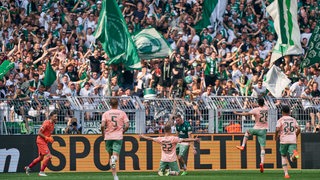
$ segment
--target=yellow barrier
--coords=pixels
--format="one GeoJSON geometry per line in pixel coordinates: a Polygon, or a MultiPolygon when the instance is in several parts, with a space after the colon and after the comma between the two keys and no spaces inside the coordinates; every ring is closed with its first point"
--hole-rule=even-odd
{"type": "MultiPolygon", "coordinates": [[[[205,170],[226,169],[230,170],[237,169],[254,169],[258,168],[260,161],[260,148],[255,137],[248,140],[246,151],[240,151],[235,148],[236,145],[240,145],[244,134],[224,134],[219,135],[213,134],[209,135],[202,134],[197,136],[201,139],[200,143],[194,143],[198,150],[198,154],[194,156],[191,149],[189,152],[187,162],[188,170],[205,170]]],[[[52,145],[51,152],[53,156],[51,164],[48,165],[49,170],[58,171],[73,171],[92,172],[110,170],[108,163],[109,158],[105,148],[105,143],[100,135],[60,135],[54,137],[55,141],[52,145]]],[[[118,168],[122,171],[155,171],[159,168],[160,154],[161,152],[160,145],[144,139],[140,139],[139,135],[126,135],[124,138],[124,143],[119,161],[118,168]]],[[[266,169],[272,169],[281,168],[281,160],[277,144],[274,138],[274,134],[268,134],[267,139],[265,165],[266,169]]],[[[297,164],[292,166],[301,170],[301,157],[297,164]]],[[[299,136],[298,143],[298,149],[301,149],[299,136]]]]}

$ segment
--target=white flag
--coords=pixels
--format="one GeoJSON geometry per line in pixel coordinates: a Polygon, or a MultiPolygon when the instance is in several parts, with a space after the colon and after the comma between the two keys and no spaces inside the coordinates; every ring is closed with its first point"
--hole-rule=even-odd
{"type": "Polygon", "coordinates": [[[297,11],[298,9],[296,0],[275,0],[267,7],[267,11],[274,20],[274,27],[278,37],[277,43],[273,49],[270,65],[275,61],[284,56],[289,55],[298,55],[303,53],[300,41],[300,30],[298,25],[297,16],[297,11]]]}
{"type": "Polygon", "coordinates": [[[282,72],[280,68],[274,65],[273,65],[266,75],[266,80],[264,81],[264,85],[270,92],[273,96],[277,98],[281,98],[282,96],[282,92],[291,82],[291,80],[287,78],[287,76],[282,72]]]}

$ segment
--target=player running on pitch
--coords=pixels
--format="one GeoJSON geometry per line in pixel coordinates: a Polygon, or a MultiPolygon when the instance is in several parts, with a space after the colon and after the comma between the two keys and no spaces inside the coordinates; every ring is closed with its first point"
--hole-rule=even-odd
{"type": "Polygon", "coordinates": [[[282,162],[282,166],[285,174],[284,178],[290,178],[289,173],[288,175],[287,158],[287,153],[289,153],[291,162],[292,161],[296,161],[299,157],[299,153],[297,151],[297,137],[300,133],[300,128],[295,118],[289,116],[290,112],[290,107],[286,105],[282,107],[282,117],[277,121],[275,138],[277,141],[280,137],[280,151],[282,162]]]}
{"type": "Polygon", "coordinates": [[[111,109],[104,113],[102,117],[101,129],[102,135],[106,143],[106,150],[109,154],[110,164],[114,178],[114,180],[118,180],[118,178],[116,168],[116,163],[119,157],[120,152],[122,147],[123,135],[128,129],[129,127],[129,120],[125,112],[121,110],[118,109],[118,99],[114,98],[111,98],[110,101],[111,109]]]}
{"type": "Polygon", "coordinates": [[[239,112],[234,112],[235,114],[245,116],[249,116],[254,115],[255,120],[255,124],[253,128],[246,131],[243,139],[242,146],[236,146],[240,151],[244,150],[247,141],[250,135],[256,135],[258,139],[258,141],[260,145],[261,150],[260,155],[261,159],[260,168],[260,172],[263,173],[264,171],[265,148],[266,142],[266,135],[268,127],[268,121],[267,123],[268,115],[268,108],[269,107],[265,106],[264,99],[260,98],[259,97],[258,102],[259,107],[255,108],[248,112],[238,113],[239,112]]]}
{"type": "Polygon", "coordinates": [[[44,160],[41,167],[40,171],[38,175],[41,176],[47,176],[44,172],[44,171],[52,157],[50,153],[50,151],[48,147],[48,143],[53,143],[54,139],[51,136],[52,133],[54,129],[55,123],[57,122],[58,118],[57,119],[58,112],[59,111],[55,110],[51,112],[49,116],[49,120],[45,120],[39,130],[38,135],[36,141],[38,148],[39,156],[35,159],[27,166],[25,167],[25,171],[27,175],[29,175],[31,168],[43,160],[44,160]]]}

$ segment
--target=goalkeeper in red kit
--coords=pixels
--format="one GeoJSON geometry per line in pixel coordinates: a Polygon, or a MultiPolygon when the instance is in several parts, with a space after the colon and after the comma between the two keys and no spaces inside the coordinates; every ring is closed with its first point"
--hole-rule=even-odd
{"type": "Polygon", "coordinates": [[[38,149],[39,155],[36,159],[33,160],[29,165],[25,167],[25,171],[27,175],[29,175],[30,169],[40,162],[43,161],[40,171],[38,175],[41,176],[47,176],[44,172],[45,168],[46,168],[48,163],[51,159],[52,157],[50,153],[50,151],[48,147],[48,143],[53,143],[53,139],[51,135],[54,129],[55,124],[57,121],[58,110],[55,110],[51,112],[49,116],[49,120],[45,120],[39,130],[38,135],[36,141],[38,149]]]}

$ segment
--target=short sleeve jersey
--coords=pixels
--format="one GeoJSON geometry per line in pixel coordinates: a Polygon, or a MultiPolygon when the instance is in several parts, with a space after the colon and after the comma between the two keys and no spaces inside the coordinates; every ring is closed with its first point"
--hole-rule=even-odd
{"type": "Polygon", "coordinates": [[[121,110],[115,109],[111,109],[103,114],[102,119],[102,125],[106,126],[105,133],[105,139],[103,140],[122,140],[123,138],[123,128],[125,124],[125,123],[129,122],[129,120],[125,112],[121,110]]]}
{"type": "MultiPolygon", "coordinates": [[[[47,137],[51,136],[52,132],[53,132],[55,123],[51,122],[51,120],[45,120],[40,128],[39,132],[41,130],[43,135],[47,137]]],[[[37,143],[46,143],[45,139],[40,136],[37,136],[37,143]]]]}
{"type": "Polygon", "coordinates": [[[189,138],[188,132],[192,132],[192,129],[190,123],[186,121],[184,121],[184,123],[180,125],[176,125],[176,131],[178,132],[179,136],[179,138],[189,138]]]}
{"type": "Polygon", "coordinates": [[[294,118],[290,116],[284,116],[278,120],[277,123],[276,127],[280,129],[280,144],[296,144],[296,129],[299,125],[295,118],[294,118]]]}
{"type": "Polygon", "coordinates": [[[164,162],[174,162],[177,160],[176,151],[176,145],[181,142],[181,139],[175,136],[165,136],[163,137],[158,137],[154,139],[154,141],[161,144],[161,151],[162,149],[161,157],[161,161],[164,162]]]}
{"type": "Polygon", "coordinates": [[[250,113],[254,115],[255,120],[255,124],[253,128],[254,129],[268,129],[268,121],[267,123],[268,115],[268,107],[266,106],[262,106],[264,107],[259,107],[255,108],[248,113],[250,113]]]}

